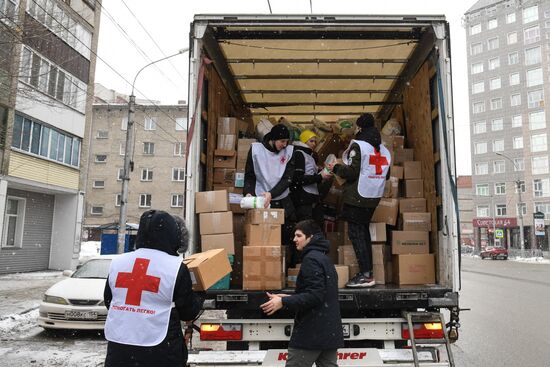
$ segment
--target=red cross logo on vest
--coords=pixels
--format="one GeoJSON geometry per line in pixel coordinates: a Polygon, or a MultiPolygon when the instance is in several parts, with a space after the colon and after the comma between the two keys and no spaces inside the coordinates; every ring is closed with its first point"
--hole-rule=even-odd
{"type": "Polygon", "coordinates": [[[131,273],[125,272],[119,272],[116,280],[115,287],[118,288],[128,288],[125,303],[129,305],[140,306],[142,293],[144,291],[158,293],[159,290],[160,278],[152,276],[146,274],[150,261],[149,259],[137,258],[135,262],[131,273]]]}
{"type": "Polygon", "coordinates": [[[281,164],[285,164],[286,160],[286,158],[287,157],[283,156],[280,158],[280,162],[281,164]]]}
{"type": "Polygon", "coordinates": [[[380,155],[380,151],[375,151],[375,153],[374,154],[369,156],[369,163],[370,165],[374,165],[376,170],[375,171],[377,175],[383,174],[382,173],[382,166],[387,166],[388,164],[386,157],[380,155]]]}

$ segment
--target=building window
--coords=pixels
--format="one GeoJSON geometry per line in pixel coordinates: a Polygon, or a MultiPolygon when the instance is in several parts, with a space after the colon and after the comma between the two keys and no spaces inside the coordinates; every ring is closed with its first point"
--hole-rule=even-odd
{"type": "Polygon", "coordinates": [[[105,181],[103,180],[94,180],[93,183],[93,188],[104,188],[105,186],[105,181]]]}
{"type": "Polygon", "coordinates": [[[473,112],[474,114],[481,113],[485,111],[485,102],[474,102],[472,106],[473,112]]]}
{"type": "Polygon", "coordinates": [[[524,24],[532,22],[538,20],[538,7],[539,6],[535,5],[523,9],[523,22],[524,24]]]}
{"type": "Polygon", "coordinates": [[[117,175],[117,181],[122,181],[122,180],[124,176],[124,168],[118,168],[117,175]]]}
{"type": "Polygon", "coordinates": [[[493,29],[497,27],[498,26],[498,22],[496,18],[492,18],[494,19],[490,19],[487,23],[487,29],[493,29]]]}
{"type": "Polygon", "coordinates": [[[533,180],[533,189],[534,197],[545,197],[550,196],[550,179],[546,178],[547,179],[537,179],[533,180]]]}
{"type": "Polygon", "coordinates": [[[522,181],[516,181],[514,184],[515,189],[515,193],[520,193],[518,192],[524,193],[526,192],[526,188],[525,181],[521,180],[522,181]]]}
{"type": "Polygon", "coordinates": [[[546,156],[541,156],[537,157],[532,157],[532,174],[546,174],[549,172],[548,161],[548,157],[546,156]]]}
{"type": "Polygon", "coordinates": [[[478,74],[483,72],[484,70],[484,66],[483,62],[479,62],[471,65],[471,74],[478,74]]]}
{"type": "Polygon", "coordinates": [[[187,118],[176,118],[175,129],[177,131],[183,131],[186,129],[187,123],[187,118]]]}
{"type": "Polygon", "coordinates": [[[536,152],[547,151],[547,135],[545,134],[540,134],[536,135],[532,135],[531,138],[531,152],[536,152]]]}
{"type": "Polygon", "coordinates": [[[95,162],[98,163],[106,163],[107,161],[107,155],[105,154],[99,154],[95,155],[95,162]]]}
{"type": "Polygon", "coordinates": [[[2,247],[22,247],[26,204],[26,199],[8,196],[6,202],[4,218],[3,230],[2,247]]]}
{"type": "Polygon", "coordinates": [[[477,55],[483,52],[483,47],[482,43],[474,43],[476,44],[471,44],[470,49],[471,47],[471,54],[472,56],[477,55]]]}
{"type": "Polygon", "coordinates": [[[476,210],[477,214],[477,217],[489,217],[489,210],[488,206],[477,206],[476,210]]]}
{"type": "Polygon", "coordinates": [[[510,97],[510,104],[512,107],[521,105],[521,95],[519,94],[512,94],[510,97]]]}
{"type": "Polygon", "coordinates": [[[540,41],[540,30],[538,25],[525,29],[524,32],[524,44],[528,45],[540,41]]]}
{"type": "Polygon", "coordinates": [[[495,152],[499,152],[504,151],[504,140],[502,139],[498,139],[500,140],[494,140],[493,143],[493,151],[495,152]]]}
{"type": "Polygon", "coordinates": [[[488,173],[488,163],[476,163],[475,166],[475,171],[476,175],[487,175],[488,173]]]}
{"type": "Polygon", "coordinates": [[[487,142],[478,142],[474,144],[474,153],[477,154],[483,154],[487,153],[487,142]]]}
{"type": "Polygon", "coordinates": [[[503,130],[503,119],[501,118],[496,119],[492,120],[492,131],[498,131],[503,130]]]}
{"type": "Polygon", "coordinates": [[[492,38],[487,41],[487,48],[489,51],[494,50],[499,48],[499,41],[498,37],[494,37],[496,38],[492,38]]]}
{"type": "Polygon", "coordinates": [[[105,130],[98,130],[97,132],[96,139],[107,139],[109,136],[109,131],[105,130]]]}
{"type": "Polygon", "coordinates": [[[177,142],[175,143],[174,144],[174,156],[183,156],[185,153],[185,144],[182,142],[177,142]]]}
{"type": "Polygon", "coordinates": [[[125,156],[125,149],[126,147],[124,142],[120,142],[119,145],[119,155],[121,156],[125,156]]]}
{"type": "Polygon", "coordinates": [[[541,63],[541,58],[542,60],[541,53],[541,48],[542,47],[538,46],[537,47],[529,48],[525,50],[525,65],[532,65],[541,63]]]}
{"type": "Polygon", "coordinates": [[[491,110],[495,110],[503,108],[502,107],[502,98],[494,98],[493,100],[492,98],[490,102],[491,110]]]}
{"type": "Polygon", "coordinates": [[[144,208],[152,207],[151,206],[152,194],[140,194],[139,199],[139,207],[144,208]]]}
{"type": "Polygon", "coordinates": [[[495,78],[490,80],[489,84],[490,90],[494,90],[502,88],[501,87],[501,81],[500,76],[499,78],[495,78]]]}
{"type": "Polygon", "coordinates": [[[520,83],[520,74],[518,73],[511,73],[509,77],[509,80],[510,86],[517,85],[520,83]]]}
{"type": "Polygon", "coordinates": [[[171,207],[183,207],[183,194],[172,194],[171,197],[171,207]]]}
{"type": "Polygon", "coordinates": [[[141,171],[141,181],[152,181],[153,179],[153,170],[148,168],[143,168],[141,171]]]}
{"type": "Polygon", "coordinates": [[[542,68],[538,68],[536,69],[528,70],[526,73],[526,81],[527,87],[530,87],[539,85],[543,84],[543,73],[542,68]]]}
{"type": "Polygon", "coordinates": [[[514,13],[508,13],[510,14],[506,14],[506,23],[509,24],[514,23],[516,20],[516,14],[514,13]]]}
{"type": "Polygon", "coordinates": [[[481,24],[480,23],[470,26],[470,35],[473,35],[481,33],[481,24]]]}
{"type": "Polygon", "coordinates": [[[523,147],[523,138],[522,136],[518,136],[513,138],[513,149],[522,149],[523,147]]]}
{"type": "Polygon", "coordinates": [[[514,170],[517,171],[524,171],[525,167],[524,159],[522,158],[516,158],[513,160],[514,164],[514,170]]]}
{"type": "Polygon", "coordinates": [[[522,125],[522,116],[520,115],[515,115],[513,116],[512,117],[512,128],[521,127],[522,125]]]}
{"type": "Polygon", "coordinates": [[[479,93],[484,92],[484,82],[482,81],[483,82],[478,82],[473,84],[472,87],[472,94],[476,94],[479,93]]]}
{"type": "Polygon", "coordinates": [[[150,131],[156,129],[156,120],[158,120],[154,117],[146,117],[145,120],[144,126],[144,130],[150,131]]]}
{"type": "Polygon", "coordinates": [[[143,154],[148,155],[153,155],[155,150],[155,144],[152,142],[144,142],[143,145],[143,154]]]}
{"type": "Polygon", "coordinates": [[[103,215],[103,206],[96,206],[92,205],[91,208],[91,215],[103,215]]]}
{"type": "Polygon", "coordinates": [[[514,44],[517,43],[517,32],[510,32],[512,33],[508,33],[507,37],[507,41],[508,45],[514,44]]]}
{"type": "Polygon", "coordinates": [[[530,130],[533,130],[546,128],[545,113],[545,111],[536,111],[538,112],[533,112],[529,113],[529,126],[530,130]]]}
{"type": "Polygon", "coordinates": [[[172,181],[185,181],[185,169],[183,168],[173,168],[172,171],[172,181]]]}
{"type": "Polygon", "coordinates": [[[508,54],[508,64],[510,65],[514,65],[519,63],[519,54],[518,52],[515,52],[508,54]]]}
{"type": "Polygon", "coordinates": [[[475,122],[474,125],[474,134],[486,133],[486,122],[484,121],[480,121],[482,122],[475,122]]]}
{"type": "Polygon", "coordinates": [[[489,59],[488,64],[488,66],[489,70],[493,70],[499,67],[500,65],[500,60],[498,57],[496,58],[489,59]]]}
{"type": "Polygon", "coordinates": [[[505,171],[505,161],[503,160],[493,161],[493,173],[497,174],[500,173],[504,173],[505,171]]]}
{"type": "Polygon", "coordinates": [[[497,204],[496,207],[496,216],[502,217],[507,215],[507,211],[506,204],[497,204]]]}
{"type": "Polygon", "coordinates": [[[540,203],[534,203],[535,208],[535,212],[541,212],[545,214],[545,219],[550,219],[550,203],[542,203],[538,202],[540,203]]]}
{"type": "Polygon", "coordinates": [[[115,197],[115,207],[120,207],[121,205],[121,194],[116,194],[115,197]]]}
{"type": "Polygon", "coordinates": [[[506,193],[506,183],[495,183],[495,187],[494,185],[495,191],[495,195],[505,195],[506,193]]]}
{"type": "Polygon", "coordinates": [[[476,187],[476,195],[479,196],[488,196],[489,194],[489,185],[487,184],[477,184],[476,187]]]}
{"type": "Polygon", "coordinates": [[[127,131],[128,123],[128,117],[126,116],[127,117],[123,117],[121,121],[121,130],[125,131],[126,129],[127,131]]]}
{"type": "Polygon", "coordinates": [[[543,107],[544,105],[544,93],[542,89],[538,89],[540,90],[529,91],[528,94],[528,108],[532,108],[543,107]]]}

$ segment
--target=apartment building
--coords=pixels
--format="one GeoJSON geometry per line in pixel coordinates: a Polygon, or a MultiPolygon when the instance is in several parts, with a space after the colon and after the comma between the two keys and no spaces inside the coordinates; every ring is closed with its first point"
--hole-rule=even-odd
{"type": "Polygon", "coordinates": [[[550,219],[550,177],[548,147],[548,104],[550,72],[550,1],[544,0],[531,1],[509,0],[500,1],[480,0],[465,13],[464,23],[467,35],[467,46],[469,78],[470,121],[474,200],[474,225],[477,239],[487,236],[488,241],[508,247],[520,248],[519,225],[523,218],[526,248],[548,247],[548,225],[544,239],[535,240],[533,226],[533,212],[545,213],[546,220],[550,219]],[[492,232],[496,229],[504,229],[504,238],[495,238],[492,232]]]}
{"type": "Polygon", "coordinates": [[[90,121],[101,3],[93,0],[0,0],[1,23],[0,39],[4,42],[0,48],[1,89],[0,100],[1,141],[0,212],[0,273],[74,268],[78,260],[84,199],[83,168],[85,164],[86,146],[84,140],[86,125],[90,121]]]}
{"type": "MultiPolygon", "coordinates": [[[[135,135],[133,164],[133,170],[130,175],[127,218],[127,223],[139,223],[139,218],[144,211],[150,209],[164,210],[172,214],[183,216],[185,184],[185,157],[187,118],[187,106],[183,104],[175,105],[147,105],[139,104],[136,108],[134,118],[135,135]]],[[[124,103],[106,103],[103,98],[104,103],[96,103],[93,107],[93,119],[90,131],[90,143],[87,186],[86,191],[86,211],[84,225],[88,238],[98,239],[101,231],[100,227],[112,224],[118,224],[119,219],[122,182],[128,115],[128,105],[124,103]]],[[[117,93],[112,93],[114,100],[119,101],[127,97],[117,93]]]]}

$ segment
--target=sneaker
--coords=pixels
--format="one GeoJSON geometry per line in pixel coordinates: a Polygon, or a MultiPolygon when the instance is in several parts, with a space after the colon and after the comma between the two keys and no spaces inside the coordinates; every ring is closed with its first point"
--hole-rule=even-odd
{"type": "Polygon", "coordinates": [[[367,277],[362,273],[357,273],[346,285],[346,287],[353,288],[367,287],[371,287],[375,285],[375,281],[373,277],[367,277]]]}

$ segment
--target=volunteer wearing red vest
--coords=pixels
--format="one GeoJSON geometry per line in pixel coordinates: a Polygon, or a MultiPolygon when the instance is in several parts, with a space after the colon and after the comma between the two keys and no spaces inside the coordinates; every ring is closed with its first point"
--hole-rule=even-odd
{"type": "Polygon", "coordinates": [[[375,285],[373,272],[371,239],[369,229],[370,221],[384,191],[385,181],[388,175],[391,159],[390,153],[381,143],[380,133],[374,125],[374,117],[368,113],[360,116],[357,120],[358,132],[343,155],[344,164],[336,164],[333,168],[333,173],[347,180],[343,190],[343,205],[342,218],[348,222],[348,236],[353,245],[359,266],[360,272],[348,282],[347,287],[369,287],[375,285]]]}
{"type": "Polygon", "coordinates": [[[190,274],[177,252],[185,252],[188,244],[188,234],[183,221],[163,211],[149,210],[142,215],[136,240],[136,251],[123,254],[112,260],[104,293],[105,305],[109,310],[105,326],[105,336],[108,341],[107,353],[105,367],[144,366],[184,366],[187,360],[187,352],[180,321],[193,320],[199,313],[202,307],[202,300],[193,292],[190,274]]]}

